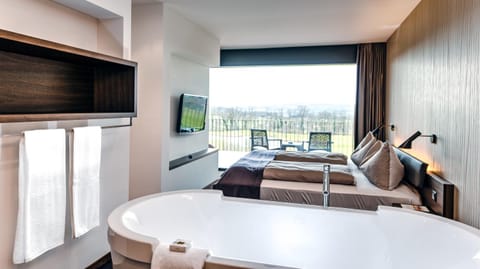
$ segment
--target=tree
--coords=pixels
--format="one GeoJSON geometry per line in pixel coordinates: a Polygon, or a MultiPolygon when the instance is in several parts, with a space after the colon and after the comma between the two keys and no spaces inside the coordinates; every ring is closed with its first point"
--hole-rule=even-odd
{"type": "Polygon", "coordinates": [[[306,132],[305,131],[305,121],[309,114],[309,110],[307,106],[303,105],[297,107],[298,118],[300,119],[300,126],[299,126],[302,133],[306,132]]]}
{"type": "Polygon", "coordinates": [[[225,112],[223,113],[222,114],[222,121],[224,125],[225,130],[235,130],[239,128],[239,120],[243,118],[242,117],[244,113],[243,112],[240,108],[236,107],[232,107],[230,108],[226,108],[225,112]]]}

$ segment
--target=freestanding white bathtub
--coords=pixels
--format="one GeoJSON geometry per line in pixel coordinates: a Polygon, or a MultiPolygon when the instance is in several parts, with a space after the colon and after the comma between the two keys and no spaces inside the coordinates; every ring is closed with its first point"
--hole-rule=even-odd
{"type": "Polygon", "coordinates": [[[133,200],[114,210],[108,218],[109,230],[109,241],[111,246],[114,268],[149,268],[153,250],[158,243],[168,244],[178,238],[191,240],[193,247],[208,249],[212,255],[206,261],[205,268],[273,268],[262,264],[276,265],[280,268],[287,267],[311,269],[324,268],[366,268],[370,269],[409,268],[480,268],[480,231],[469,226],[435,215],[399,208],[381,207],[375,212],[303,205],[261,201],[247,199],[223,197],[220,191],[206,190],[163,193],[147,196],[133,200]]]}

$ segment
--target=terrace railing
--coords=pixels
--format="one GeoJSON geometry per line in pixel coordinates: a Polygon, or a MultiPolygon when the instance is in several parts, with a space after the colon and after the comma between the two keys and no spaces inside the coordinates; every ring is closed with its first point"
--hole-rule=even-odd
{"type": "Polygon", "coordinates": [[[210,117],[209,124],[209,143],[223,151],[238,151],[247,152],[251,150],[250,129],[267,129],[269,139],[273,138],[282,139],[284,143],[289,142],[308,142],[310,132],[332,132],[332,151],[350,154],[353,149],[353,123],[352,119],[344,118],[333,118],[312,120],[308,119],[275,120],[271,119],[225,119],[210,117]]]}

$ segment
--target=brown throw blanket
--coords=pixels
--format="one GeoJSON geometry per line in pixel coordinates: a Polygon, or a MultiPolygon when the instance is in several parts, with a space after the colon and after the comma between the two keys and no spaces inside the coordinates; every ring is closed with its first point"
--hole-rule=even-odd
{"type": "MultiPolygon", "coordinates": [[[[263,172],[263,178],[268,179],[305,182],[322,183],[323,181],[323,167],[324,163],[302,162],[278,161],[275,160],[268,163],[263,172]]],[[[331,164],[330,167],[330,183],[335,184],[354,185],[355,181],[348,166],[331,164]]]]}
{"type": "Polygon", "coordinates": [[[273,159],[277,151],[265,150],[258,150],[256,151],[252,151],[232,165],[222,176],[220,180],[212,188],[222,190],[225,196],[241,197],[248,198],[260,199],[260,186],[265,166],[273,159]]]}
{"type": "Polygon", "coordinates": [[[283,161],[306,162],[314,162],[334,164],[342,164],[346,166],[348,157],[344,154],[340,153],[333,153],[325,151],[300,152],[285,151],[278,151],[274,159],[278,161],[283,161]]]}

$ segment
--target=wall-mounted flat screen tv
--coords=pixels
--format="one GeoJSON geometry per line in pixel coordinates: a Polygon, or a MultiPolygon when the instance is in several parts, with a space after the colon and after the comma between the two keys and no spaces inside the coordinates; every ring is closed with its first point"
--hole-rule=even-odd
{"type": "Polygon", "coordinates": [[[177,132],[183,134],[190,134],[200,132],[205,130],[206,123],[207,103],[208,97],[204,96],[188,94],[181,94],[180,99],[177,123],[177,132]]]}

